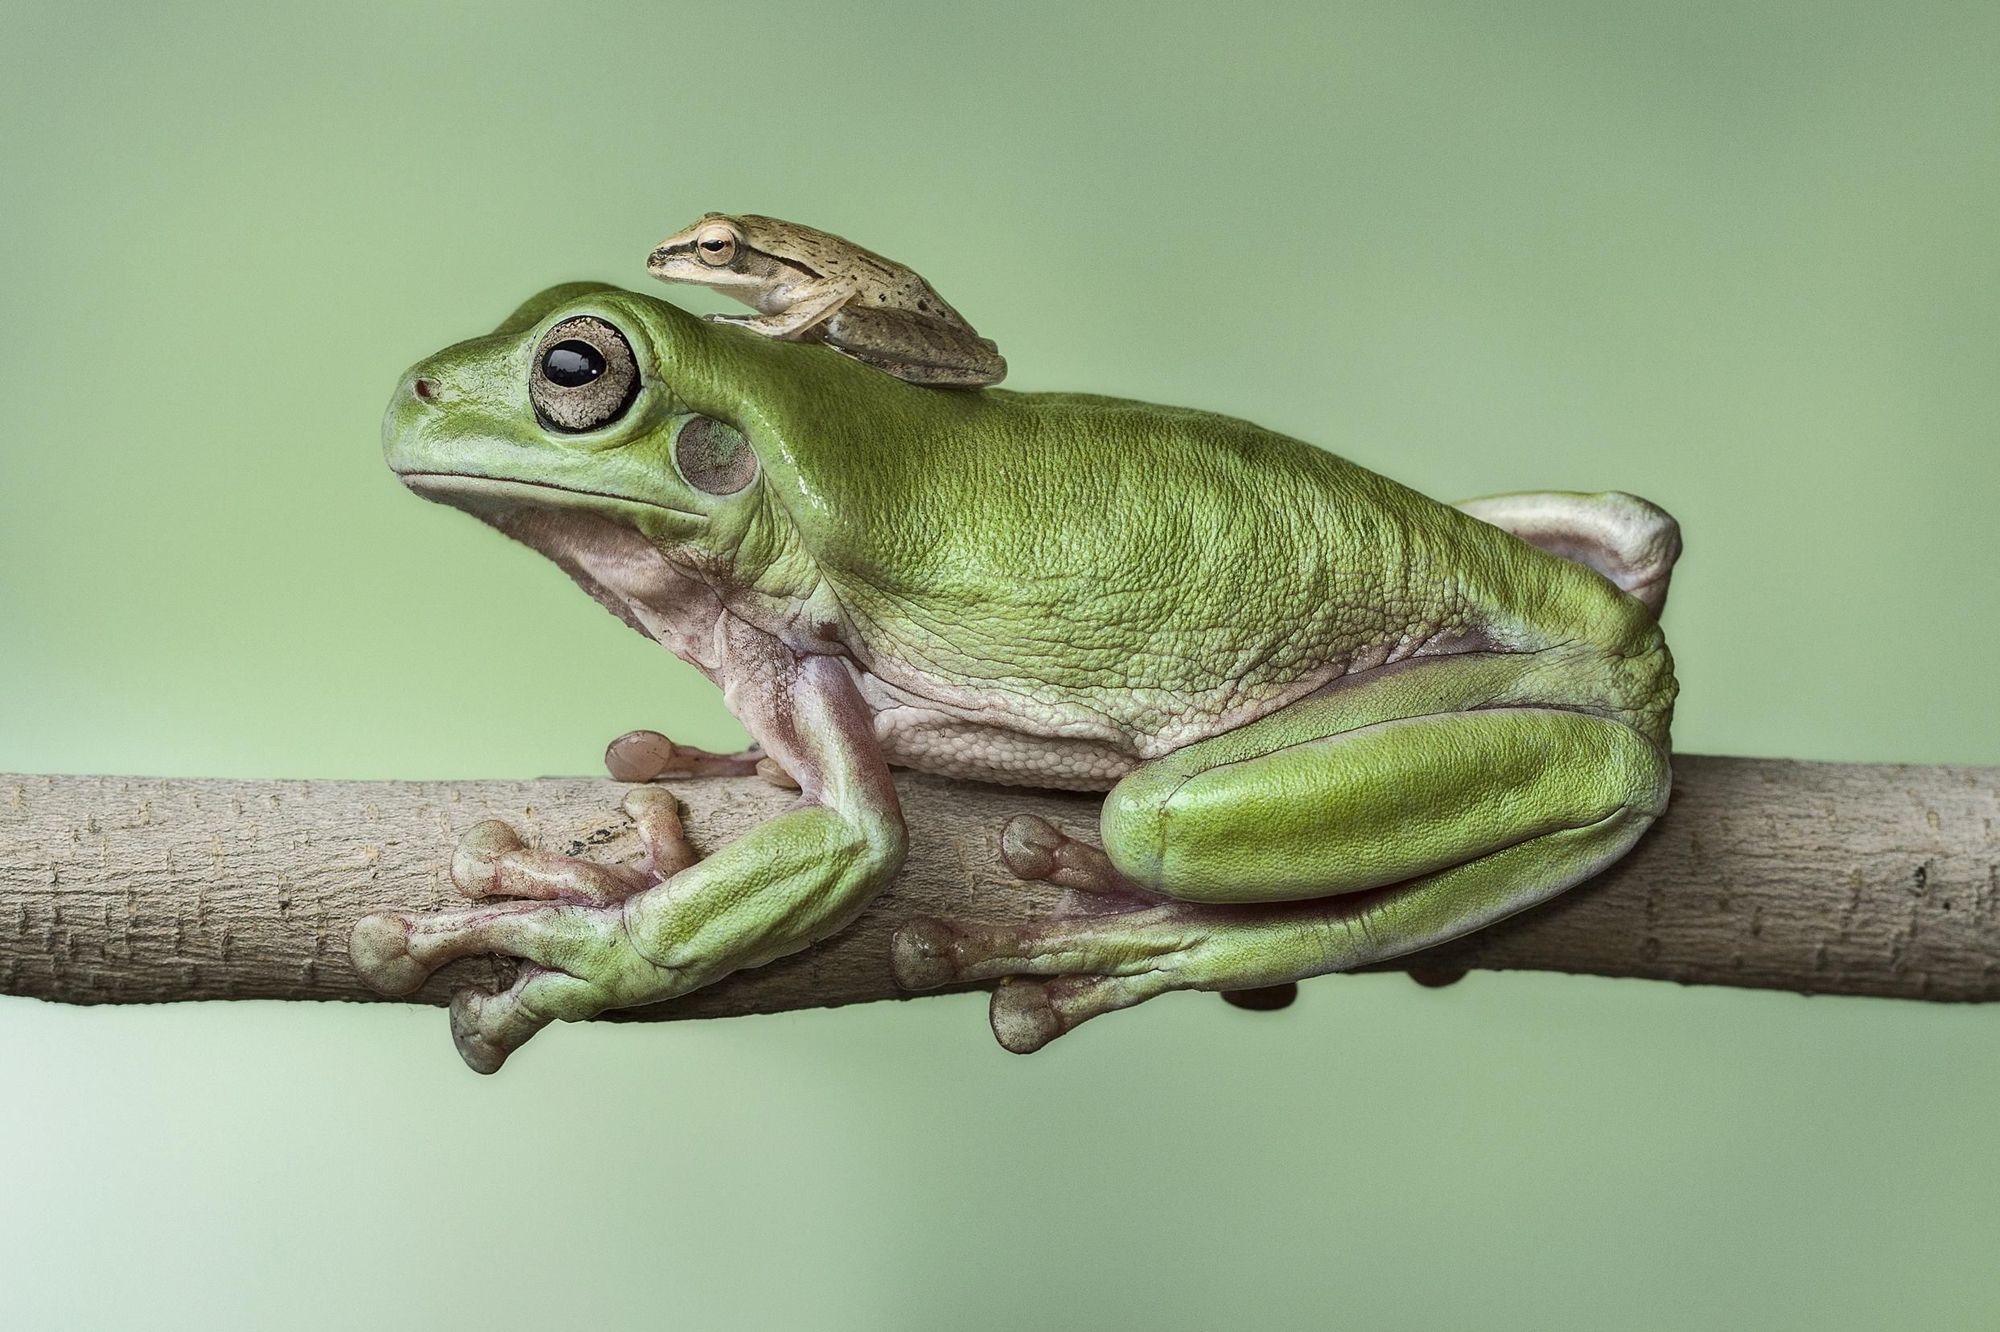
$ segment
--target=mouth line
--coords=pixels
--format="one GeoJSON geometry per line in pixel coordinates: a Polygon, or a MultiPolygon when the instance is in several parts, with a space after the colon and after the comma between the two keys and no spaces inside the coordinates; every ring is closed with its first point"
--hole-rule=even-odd
{"type": "Polygon", "coordinates": [[[553,491],[654,509],[682,516],[701,518],[706,516],[695,511],[619,494],[550,482],[535,482],[463,472],[423,471],[397,472],[398,478],[406,483],[429,480],[485,482],[497,486],[517,487],[529,490],[553,491]]]}

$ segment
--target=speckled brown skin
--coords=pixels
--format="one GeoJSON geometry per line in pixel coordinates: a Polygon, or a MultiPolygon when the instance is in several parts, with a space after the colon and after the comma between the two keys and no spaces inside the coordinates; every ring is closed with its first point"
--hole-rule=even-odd
{"type": "Polygon", "coordinates": [[[708,285],[758,309],[761,316],[715,316],[713,321],[734,324],[773,337],[822,341],[855,359],[911,382],[936,386],[977,387],[999,383],[1007,368],[993,341],[978,336],[972,325],[915,271],[833,234],[762,215],[710,213],[659,244],[649,258],[649,272],[660,280],[708,285]],[[727,248],[704,257],[704,240],[727,248]]]}

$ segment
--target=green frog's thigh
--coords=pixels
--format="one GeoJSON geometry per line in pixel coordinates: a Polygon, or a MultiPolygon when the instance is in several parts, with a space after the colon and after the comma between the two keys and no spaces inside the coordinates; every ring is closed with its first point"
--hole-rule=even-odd
{"type": "Polygon", "coordinates": [[[1649,740],[1620,722],[1576,711],[1522,705],[1398,718],[1347,729],[1353,719],[1345,707],[1306,702],[1140,767],[1113,789],[1101,815],[1104,846],[1119,871],[1148,888],[1190,903],[1245,904],[1321,898],[1416,880],[1506,852],[1507,873],[1470,876],[1465,928],[1531,904],[1577,881],[1621,853],[1663,807],[1669,782],[1667,760],[1649,740]],[[1604,836],[1565,835],[1597,828],[1604,836]]]}

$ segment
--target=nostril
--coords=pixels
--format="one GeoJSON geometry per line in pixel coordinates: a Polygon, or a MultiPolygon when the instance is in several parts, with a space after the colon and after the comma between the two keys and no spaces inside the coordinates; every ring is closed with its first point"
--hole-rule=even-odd
{"type": "Polygon", "coordinates": [[[419,399],[427,402],[435,400],[437,389],[435,382],[427,378],[419,377],[412,383],[412,390],[419,399]]]}

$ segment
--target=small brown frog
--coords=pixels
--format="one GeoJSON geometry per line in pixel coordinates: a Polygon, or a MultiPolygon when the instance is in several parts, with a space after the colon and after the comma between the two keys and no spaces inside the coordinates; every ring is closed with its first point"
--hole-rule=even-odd
{"type": "Polygon", "coordinates": [[[713,321],[741,326],[774,338],[821,341],[848,356],[915,384],[974,387],[998,383],[1007,367],[994,342],[981,336],[926,280],[912,270],[832,234],[767,216],[708,213],[689,227],[661,241],[649,258],[648,271],[661,281],[694,283],[720,290],[761,312],[754,316],[709,316],[713,321]]]}

